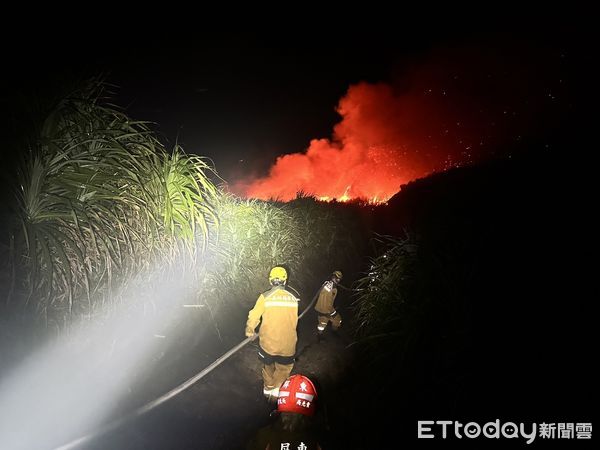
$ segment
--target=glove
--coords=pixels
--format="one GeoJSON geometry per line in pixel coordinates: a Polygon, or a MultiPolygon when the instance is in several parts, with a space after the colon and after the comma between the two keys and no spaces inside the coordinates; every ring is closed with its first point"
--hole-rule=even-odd
{"type": "Polygon", "coordinates": [[[245,333],[246,337],[253,337],[255,334],[254,330],[250,328],[246,328],[245,333]]]}

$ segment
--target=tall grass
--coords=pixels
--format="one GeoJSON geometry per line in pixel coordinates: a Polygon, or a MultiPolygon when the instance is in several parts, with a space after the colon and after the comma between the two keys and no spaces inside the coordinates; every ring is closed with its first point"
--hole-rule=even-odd
{"type": "Polygon", "coordinates": [[[403,237],[378,236],[377,253],[371,262],[370,271],[356,284],[359,290],[354,305],[358,322],[357,343],[369,368],[369,378],[376,386],[373,398],[374,403],[391,391],[395,400],[413,408],[433,403],[448,408],[453,408],[463,380],[461,365],[465,363],[466,340],[471,330],[472,301],[471,282],[474,267],[473,250],[468,233],[443,240],[433,238],[429,235],[410,232],[403,237]]]}
{"type": "Polygon", "coordinates": [[[378,255],[372,258],[369,272],[357,282],[356,290],[360,293],[355,303],[356,307],[357,331],[358,335],[372,341],[394,338],[400,336],[407,337],[410,333],[414,324],[412,311],[418,306],[418,292],[415,288],[415,274],[417,245],[414,237],[408,236],[402,239],[390,236],[378,236],[375,242],[380,248],[378,255]]]}
{"type": "Polygon", "coordinates": [[[208,175],[212,169],[202,158],[185,154],[178,145],[169,153],[151,131],[147,123],[132,120],[116,108],[105,105],[104,83],[94,80],[58,102],[42,124],[27,151],[19,174],[16,215],[11,234],[15,264],[22,276],[15,283],[24,296],[24,303],[59,328],[77,316],[92,316],[107,303],[119,301],[113,296],[114,290],[159,261],[168,263],[182,258],[192,264],[207,245],[209,229],[218,223],[213,203],[217,192],[208,175]]]}
{"type": "Polygon", "coordinates": [[[228,194],[223,194],[219,197],[218,210],[220,225],[218,232],[212,236],[210,257],[211,261],[207,276],[209,293],[220,303],[235,299],[255,300],[255,296],[265,288],[266,278],[271,267],[284,263],[296,264],[299,259],[300,246],[297,240],[298,230],[295,223],[286,211],[276,207],[267,202],[256,200],[246,200],[237,198],[228,194]]]}

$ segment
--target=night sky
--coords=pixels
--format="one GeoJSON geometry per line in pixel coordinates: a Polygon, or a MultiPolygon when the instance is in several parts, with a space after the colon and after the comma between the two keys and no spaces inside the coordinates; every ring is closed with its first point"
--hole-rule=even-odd
{"type": "MultiPolygon", "coordinates": [[[[5,74],[3,103],[14,101],[18,93],[42,95],[75,80],[102,74],[108,82],[116,85],[114,102],[135,119],[151,121],[168,148],[178,141],[186,151],[212,158],[219,174],[237,194],[291,199],[299,189],[324,198],[389,197],[404,183],[429,173],[508,154],[534,145],[552,148],[572,130],[585,67],[592,57],[587,52],[590,30],[582,29],[577,22],[557,17],[550,20],[487,23],[479,21],[418,24],[402,23],[402,27],[358,28],[354,33],[340,27],[302,32],[291,30],[221,33],[191,31],[187,28],[128,35],[89,33],[79,41],[62,30],[11,47],[7,53],[13,69],[5,74]],[[266,180],[278,156],[296,154],[280,161],[266,180]]],[[[19,120],[10,106],[3,109],[14,123],[19,120]]]]}

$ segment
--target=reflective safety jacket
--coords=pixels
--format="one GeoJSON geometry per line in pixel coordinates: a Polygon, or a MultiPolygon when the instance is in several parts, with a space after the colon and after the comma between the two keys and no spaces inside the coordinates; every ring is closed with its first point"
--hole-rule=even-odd
{"type": "Polygon", "coordinates": [[[296,328],[298,320],[298,304],[299,300],[282,286],[276,286],[260,295],[253,309],[249,311],[246,327],[246,335],[253,333],[257,325],[261,322],[259,334],[260,345],[269,355],[294,356],[296,349],[297,337],[296,328]]]}
{"type": "Polygon", "coordinates": [[[334,301],[336,297],[337,293],[337,286],[333,281],[329,280],[324,283],[321,289],[315,308],[316,311],[324,315],[333,315],[336,311],[334,305],[334,301]]]}

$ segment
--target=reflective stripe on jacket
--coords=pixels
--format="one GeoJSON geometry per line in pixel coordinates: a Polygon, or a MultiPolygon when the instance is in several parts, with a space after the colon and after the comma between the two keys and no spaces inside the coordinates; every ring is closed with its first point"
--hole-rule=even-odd
{"type": "Polygon", "coordinates": [[[272,289],[260,295],[253,309],[249,311],[246,329],[253,331],[261,323],[259,332],[260,346],[271,355],[291,356],[295,354],[297,339],[296,328],[298,320],[298,299],[291,293],[281,286],[274,286],[272,289]]]}
{"type": "Polygon", "coordinates": [[[329,315],[335,312],[334,301],[337,294],[337,288],[335,284],[331,281],[326,281],[323,285],[320,292],[315,308],[316,311],[325,315],[329,315]]]}

